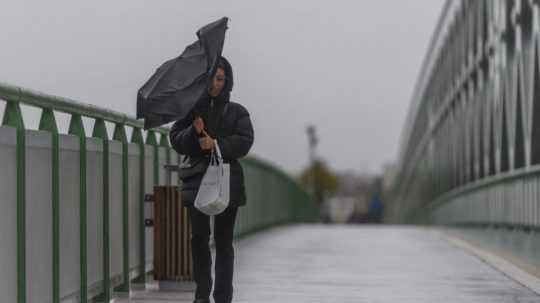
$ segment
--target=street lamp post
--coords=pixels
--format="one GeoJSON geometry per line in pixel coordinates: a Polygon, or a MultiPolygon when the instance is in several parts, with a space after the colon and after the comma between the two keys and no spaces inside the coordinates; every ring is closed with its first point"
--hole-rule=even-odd
{"type": "Polygon", "coordinates": [[[311,170],[310,174],[312,186],[312,194],[315,198],[318,203],[321,204],[320,189],[318,183],[315,164],[315,149],[318,143],[318,138],[316,134],[316,129],[314,125],[309,125],[307,128],[308,141],[309,145],[309,153],[311,170]]]}

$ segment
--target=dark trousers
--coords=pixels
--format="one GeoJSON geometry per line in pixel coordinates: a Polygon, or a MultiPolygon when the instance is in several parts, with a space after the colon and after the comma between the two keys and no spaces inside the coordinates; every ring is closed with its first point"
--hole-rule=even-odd
{"type": "MultiPolygon", "coordinates": [[[[215,270],[215,282],[213,296],[216,303],[231,303],[233,294],[233,284],[232,286],[234,261],[233,235],[235,220],[238,208],[236,207],[228,207],[225,211],[215,216],[214,227],[214,238],[216,251],[215,270]]],[[[195,296],[196,299],[209,299],[212,286],[212,280],[211,269],[212,263],[211,252],[209,247],[210,231],[210,217],[194,207],[189,207],[189,213],[192,229],[191,241],[192,247],[193,269],[194,278],[197,286],[195,296]]]]}

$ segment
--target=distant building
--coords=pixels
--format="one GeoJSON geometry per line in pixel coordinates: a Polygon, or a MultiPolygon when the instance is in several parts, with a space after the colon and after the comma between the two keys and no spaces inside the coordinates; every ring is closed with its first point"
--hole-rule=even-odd
{"type": "Polygon", "coordinates": [[[352,213],[348,221],[351,222],[362,222],[367,215],[369,207],[369,203],[374,193],[380,182],[380,177],[374,175],[362,174],[351,172],[346,172],[338,174],[338,187],[336,197],[340,197],[340,198],[332,202],[342,207],[342,212],[351,211],[350,207],[351,203],[353,204],[352,213]]]}

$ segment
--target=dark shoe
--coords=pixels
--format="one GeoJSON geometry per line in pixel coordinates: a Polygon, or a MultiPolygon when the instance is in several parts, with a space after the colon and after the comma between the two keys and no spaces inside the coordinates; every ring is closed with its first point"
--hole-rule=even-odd
{"type": "Polygon", "coordinates": [[[210,300],[208,299],[197,299],[192,303],[210,303],[210,300]]]}

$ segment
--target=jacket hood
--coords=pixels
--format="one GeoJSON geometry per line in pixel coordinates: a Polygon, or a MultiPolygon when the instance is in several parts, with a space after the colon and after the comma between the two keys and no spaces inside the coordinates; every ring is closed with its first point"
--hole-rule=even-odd
{"type": "MultiPolygon", "coordinates": [[[[225,73],[225,84],[220,94],[213,99],[220,103],[225,103],[230,101],[230,93],[232,90],[234,82],[232,69],[231,65],[227,59],[223,57],[220,57],[220,60],[223,65],[225,73]]],[[[212,99],[207,92],[196,105],[192,113],[196,116],[200,116],[207,111],[210,105],[210,100],[212,99]]]]}
{"type": "Polygon", "coordinates": [[[223,87],[223,92],[231,92],[233,88],[234,82],[233,72],[232,67],[230,63],[226,58],[222,56],[220,59],[224,66],[226,79],[224,89],[223,87]]]}
{"type": "Polygon", "coordinates": [[[220,94],[216,99],[219,101],[224,102],[229,102],[230,96],[230,94],[233,88],[234,82],[233,72],[232,67],[230,63],[224,56],[220,57],[220,61],[223,65],[225,74],[225,84],[220,94]]]}

